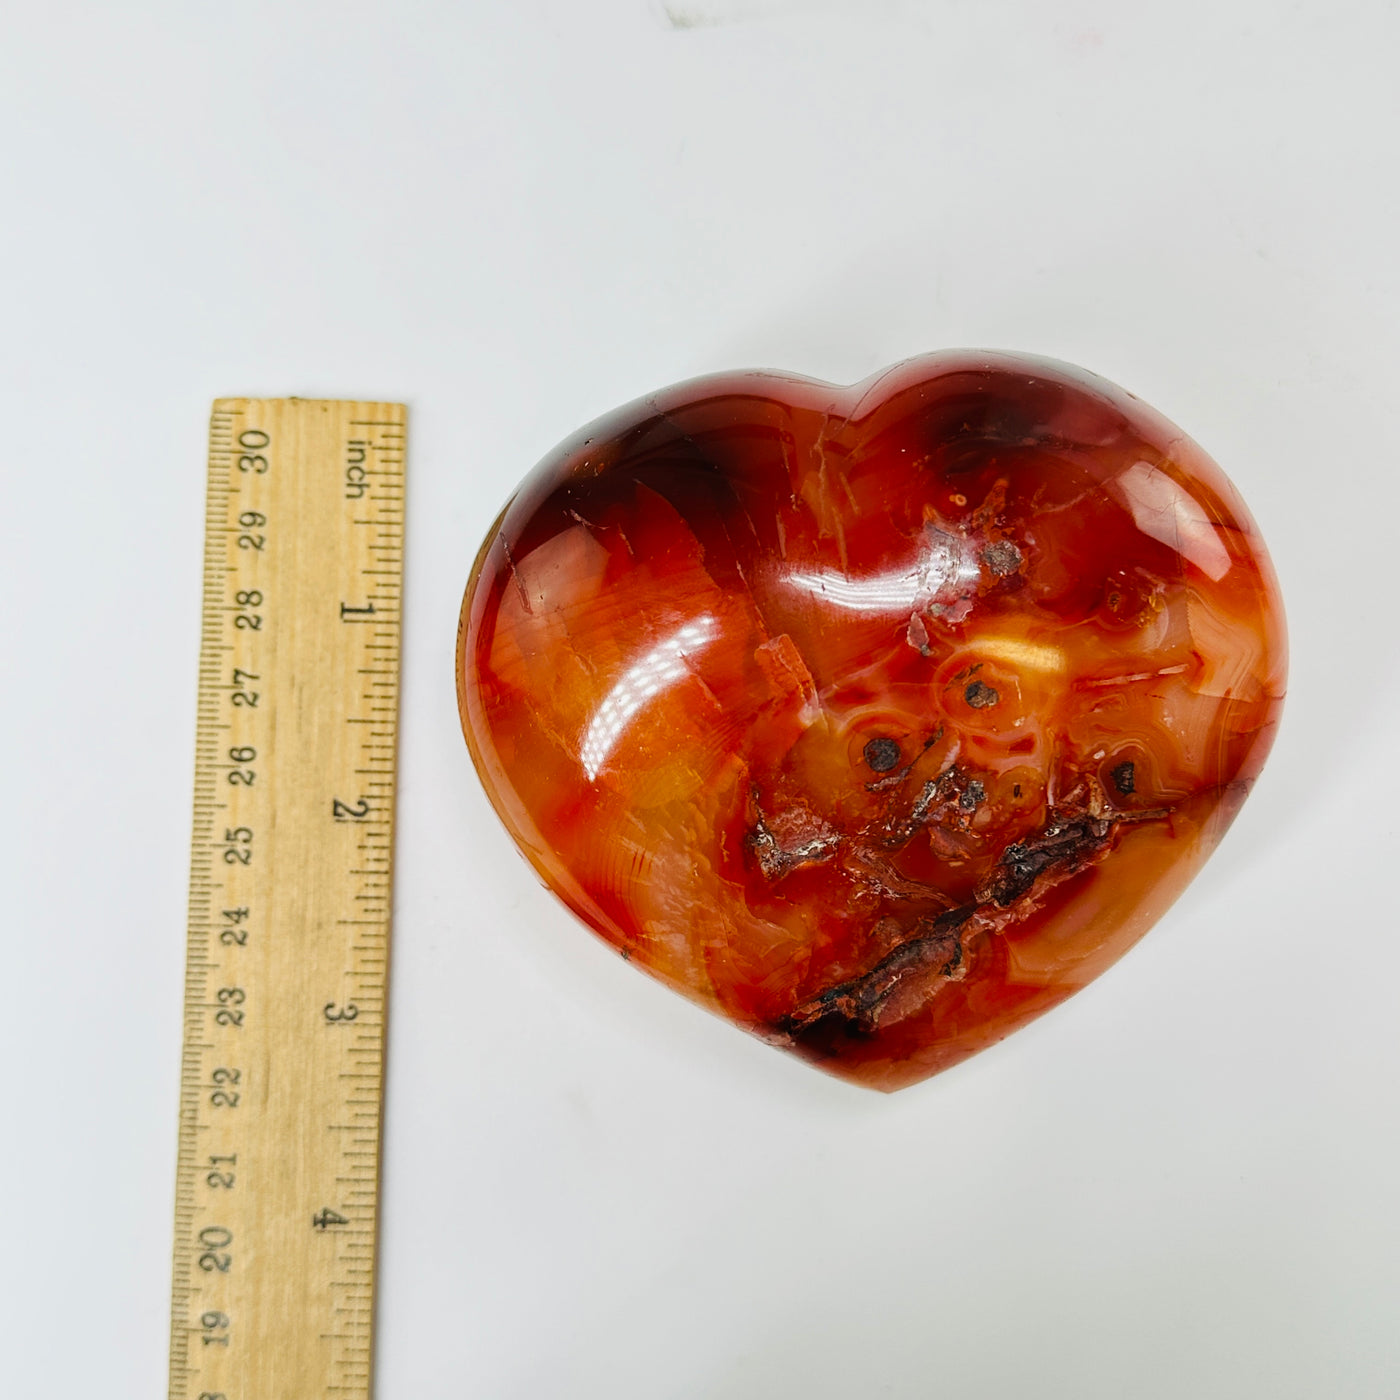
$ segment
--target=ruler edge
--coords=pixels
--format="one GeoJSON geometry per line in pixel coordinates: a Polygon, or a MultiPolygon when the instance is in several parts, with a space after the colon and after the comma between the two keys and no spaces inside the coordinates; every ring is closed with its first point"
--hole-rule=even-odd
{"type": "Polygon", "coordinates": [[[201,746],[207,723],[202,704],[209,668],[216,665],[223,632],[211,645],[210,621],[218,618],[218,602],[211,604],[210,583],[228,564],[227,530],[212,528],[211,507],[216,495],[216,429],[220,418],[234,416],[255,404],[288,404],[361,409],[375,416],[387,409],[403,433],[397,476],[400,487],[396,631],[390,770],[392,786],[386,819],[388,840],[386,872],[388,894],[384,922],[384,962],[378,1038],[379,1088],[373,1147],[375,1191],[371,1219],[370,1321],[367,1339],[367,1395],[374,1396],[379,1307],[380,1233],[383,1200],[384,1140],[388,1077],[388,1024],[392,980],[403,659],[405,579],[407,441],[410,409],[406,400],[238,395],[213,398],[206,419],[199,645],[196,667],[195,706],[196,719],[191,780],[191,826],[188,858],[180,1023],[181,1047],[177,1100],[177,1146],[173,1184],[167,1391],[171,1400],[189,1400],[188,1387],[176,1388],[193,1374],[188,1366],[190,1270],[184,1270],[185,1292],[180,1292],[182,1256],[194,1257],[194,1249],[183,1244],[181,1225],[182,1188],[196,1176],[197,1116],[188,1111],[197,1106],[198,1095],[187,1090],[192,1072],[200,1067],[203,1047],[191,1028],[192,1002],[190,980],[194,959],[198,862],[203,820],[205,837],[212,835],[213,804],[204,818],[200,811],[201,746]],[[177,1370],[178,1358],[187,1362],[177,1370]]]}

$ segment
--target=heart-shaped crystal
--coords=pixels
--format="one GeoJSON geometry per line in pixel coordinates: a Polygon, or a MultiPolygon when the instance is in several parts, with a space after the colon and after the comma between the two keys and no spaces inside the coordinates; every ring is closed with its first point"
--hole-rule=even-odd
{"type": "Polygon", "coordinates": [[[1086,985],[1149,929],[1210,854],[1262,766],[1280,716],[1286,647],[1277,585],[1256,527],[1222,471],[1179,430],[1135,398],[1082,370],[1028,357],[950,352],[907,362],[850,389],[768,372],[710,376],[650,396],[597,421],[549,456],[514,495],[479,554],[463,607],[457,670],[464,732],[491,802],[547,886],[626,958],[692,999],[833,1073],[884,1090],[913,1083],[993,1043],[1086,985]]]}

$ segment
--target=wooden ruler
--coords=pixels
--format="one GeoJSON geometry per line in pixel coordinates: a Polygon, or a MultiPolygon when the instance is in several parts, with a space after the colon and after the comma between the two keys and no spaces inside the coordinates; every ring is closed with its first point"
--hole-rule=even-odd
{"type": "Polygon", "coordinates": [[[170,1373],[171,1400],[353,1400],[370,1394],[400,643],[405,409],[385,403],[233,399],[217,401],[211,418],[178,1165],[170,1373]]]}

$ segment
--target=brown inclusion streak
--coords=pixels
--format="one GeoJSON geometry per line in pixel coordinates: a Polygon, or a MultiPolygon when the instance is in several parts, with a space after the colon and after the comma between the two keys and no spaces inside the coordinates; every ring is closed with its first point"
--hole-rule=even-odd
{"type": "Polygon", "coordinates": [[[916,935],[892,951],[864,975],[821,992],[776,1023],[776,1029],[785,1036],[795,1035],[832,1016],[839,1016],[849,1028],[870,1033],[876,1029],[879,1012],[886,1000],[909,975],[934,966],[941,975],[950,975],[962,961],[963,951],[960,930],[978,911],[978,906],[971,903],[916,925],[916,935]]]}
{"type": "Polygon", "coordinates": [[[961,797],[968,781],[956,764],[951,764],[934,778],[925,781],[908,814],[903,819],[891,818],[882,834],[881,843],[886,850],[896,850],[908,844],[922,827],[929,823],[935,810],[940,804],[961,797]]]}
{"type": "Polygon", "coordinates": [[[848,1032],[868,1035],[877,1030],[880,1011],[896,989],[911,976],[934,967],[946,979],[961,965],[963,954],[962,928],[977,915],[989,915],[999,926],[1006,923],[1005,911],[1045,885],[1075,874],[1108,854],[1116,827],[1169,816],[1169,807],[1138,812],[1103,814],[1095,784],[1088,784],[1052,811],[1038,834],[1007,846],[996,868],[976,890],[978,901],[916,923],[913,936],[877,962],[868,972],[820,992],[774,1023],[774,1029],[783,1038],[796,1037],[831,1018],[839,1018],[848,1032]]]}
{"type": "MultiPolygon", "coordinates": [[[[763,875],[769,882],[776,883],[794,870],[803,866],[824,863],[834,857],[840,845],[840,839],[835,833],[823,832],[810,837],[797,846],[784,846],[772,830],[760,809],[757,813],[753,827],[745,839],[745,845],[753,855],[763,875]]],[[[756,808],[758,803],[759,791],[755,788],[750,792],[756,808]]]]}

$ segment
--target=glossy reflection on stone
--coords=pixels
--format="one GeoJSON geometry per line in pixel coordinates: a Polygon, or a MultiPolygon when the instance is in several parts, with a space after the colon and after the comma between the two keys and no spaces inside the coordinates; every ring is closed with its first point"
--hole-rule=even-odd
{"type": "Polygon", "coordinates": [[[1180,892],[1222,836],[1268,753],[1284,696],[1285,640],[1277,586],[1254,523],[1219,467],[1165,419],[1112,384],[1060,363],[1002,355],[947,353],[907,362],[850,389],[764,372],[703,378],[653,395],[592,424],[542,463],[514,496],[480,552],[464,602],[457,668],[463,725],[477,768],[500,817],[548,887],[625,957],[688,997],[834,1074],[887,1091],[917,1081],[993,1043],[1081,988],[1137,941],[1180,892]]]}

